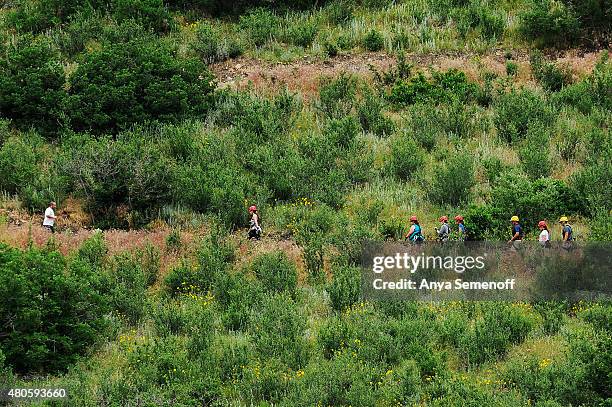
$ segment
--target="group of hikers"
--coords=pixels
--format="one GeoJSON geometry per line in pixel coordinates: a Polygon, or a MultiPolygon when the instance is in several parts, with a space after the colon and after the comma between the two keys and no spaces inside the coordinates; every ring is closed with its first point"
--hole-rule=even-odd
{"type": "MultiPolygon", "coordinates": [[[[419,243],[425,240],[418,218],[414,215],[410,217],[411,226],[408,232],[405,236],[405,240],[414,243],[419,243]]],[[[507,244],[512,244],[523,240],[525,235],[518,216],[514,215],[510,220],[512,227],[511,237],[507,244]]],[[[451,236],[451,230],[448,216],[442,216],[438,219],[441,224],[440,228],[435,228],[438,241],[443,242],[450,240],[451,236]]],[[[537,223],[540,230],[538,241],[544,247],[550,247],[550,243],[551,235],[546,221],[542,220],[537,223]]],[[[562,242],[570,242],[573,240],[573,231],[568,219],[565,215],[558,220],[562,227],[562,242]]],[[[467,240],[468,232],[464,223],[464,219],[460,214],[454,217],[457,224],[458,234],[457,240],[462,241],[467,240]]]]}
{"type": "MultiPolygon", "coordinates": [[[[256,205],[251,205],[248,209],[250,216],[248,235],[249,239],[259,240],[262,234],[261,219],[256,205]]],[[[411,243],[420,243],[425,240],[420,223],[416,215],[410,217],[411,226],[404,238],[411,243]]],[[[448,216],[441,216],[438,221],[442,223],[439,228],[435,228],[437,236],[437,240],[443,242],[449,241],[451,237],[451,229],[448,216]]],[[[521,242],[524,238],[524,232],[519,220],[519,216],[513,215],[510,220],[512,225],[512,234],[508,244],[512,244],[516,242],[521,242]]],[[[54,211],[56,207],[56,202],[51,202],[44,215],[43,226],[55,234],[55,222],[57,218],[54,211]]],[[[545,247],[550,247],[550,243],[551,235],[547,223],[543,220],[538,222],[538,228],[540,229],[539,240],[540,244],[545,247]]],[[[566,216],[563,216],[558,220],[562,227],[562,241],[569,242],[573,240],[573,230],[566,216]]],[[[457,240],[461,241],[468,240],[468,232],[464,222],[463,216],[459,215],[453,217],[457,224],[457,240]]]]}

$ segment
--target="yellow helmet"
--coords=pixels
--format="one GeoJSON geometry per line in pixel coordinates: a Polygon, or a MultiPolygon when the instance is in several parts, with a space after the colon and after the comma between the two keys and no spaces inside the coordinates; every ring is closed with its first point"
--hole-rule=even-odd
{"type": "Polygon", "coordinates": [[[559,220],[559,222],[568,222],[568,218],[566,216],[562,216],[559,220]]]}
{"type": "Polygon", "coordinates": [[[512,215],[511,221],[519,222],[517,221],[519,221],[519,217],[515,215],[513,217],[512,215]]]}

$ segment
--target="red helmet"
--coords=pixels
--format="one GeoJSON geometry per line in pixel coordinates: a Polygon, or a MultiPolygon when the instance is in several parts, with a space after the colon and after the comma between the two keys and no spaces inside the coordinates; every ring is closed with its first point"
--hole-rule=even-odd
{"type": "Polygon", "coordinates": [[[250,212],[257,211],[257,207],[254,205],[253,205],[249,207],[248,210],[250,212]]]}
{"type": "Polygon", "coordinates": [[[410,217],[410,221],[416,221],[414,222],[418,221],[418,220],[417,216],[414,215],[410,217]]]}
{"type": "Polygon", "coordinates": [[[446,222],[448,221],[448,217],[446,216],[441,216],[439,219],[440,222],[446,222]]]}
{"type": "Polygon", "coordinates": [[[546,222],[542,220],[543,221],[539,221],[538,223],[538,227],[546,227],[547,229],[547,225],[546,222]]]}
{"type": "Polygon", "coordinates": [[[460,215],[456,215],[454,219],[457,221],[462,221],[465,219],[460,215]]]}

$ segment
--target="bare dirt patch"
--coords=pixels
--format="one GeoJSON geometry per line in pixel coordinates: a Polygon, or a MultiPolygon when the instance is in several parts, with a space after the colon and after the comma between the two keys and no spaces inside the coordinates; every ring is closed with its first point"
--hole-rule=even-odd
{"type": "MultiPolygon", "coordinates": [[[[343,55],[325,60],[315,59],[310,57],[291,63],[268,63],[244,57],[212,65],[212,69],[219,81],[219,88],[244,89],[250,87],[255,91],[266,92],[285,88],[302,93],[307,96],[317,92],[320,78],[326,76],[334,77],[344,72],[362,77],[371,76],[371,67],[381,71],[397,65],[395,56],[385,53],[364,53],[343,55]]],[[[506,70],[506,60],[504,51],[499,50],[487,55],[465,54],[406,54],[406,59],[420,69],[431,67],[444,70],[454,68],[464,71],[471,80],[481,81],[482,72],[491,72],[504,77],[506,70]]],[[[582,76],[592,71],[602,51],[584,53],[579,50],[570,50],[550,57],[569,67],[576,77],[582,76]]],[[[514,51],[512,58],[519,67],[518,83],[526,83],[532,81],[528,53],[514,51]]]]}

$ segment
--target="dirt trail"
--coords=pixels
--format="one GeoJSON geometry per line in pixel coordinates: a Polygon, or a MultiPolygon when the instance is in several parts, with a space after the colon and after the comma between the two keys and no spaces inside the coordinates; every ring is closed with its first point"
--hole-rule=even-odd
{"type": "MultiPolygon", "coordinates": [[[[320,76],[338,76],[342,71],[360,76],[371,75],[370,65],[379,70],[384,70],[396,64],[396,57],[386,53],[364,53],[343,55],[325,60],[308,57],[289,63],[270,63],[247,57],[243,57],[215,64],[211,67],[218,79],[220,88],[242,89],[248,86],[260,91],[280,89],[286,86],[289,90],[298,91],[306,95],[311,94],[317,90],[320,76]]],[[[490,71],[500,75],[505,75],[505,54],[501,49],[487,55],[465,54],[406,54],[406,59],[420,69],[430,67],[443,70],[454,68],[464,71],[471,80],[480,81],[482,71],[490,71]]],[[[557,61],[568,66],[577,77],[591,72],[602,51],[584,53],[579,50],[570,50],[557,56],[557,61]]],[[[528,53],[514,51],[513,59],[519,67],[517,79],[520,83],[531,82],[528,53]]]]}

